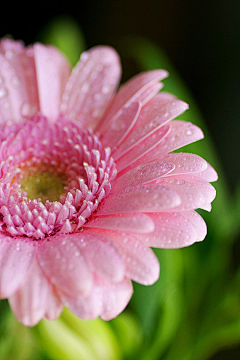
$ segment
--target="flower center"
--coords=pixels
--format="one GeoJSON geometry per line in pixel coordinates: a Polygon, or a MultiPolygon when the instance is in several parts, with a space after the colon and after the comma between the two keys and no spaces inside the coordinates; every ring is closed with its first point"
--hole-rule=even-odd
{"type": "Polygon", "coordinates": [[[47,119],[40,115],[27,122],[18,129],[10,131],[11,136],[0,144],[0,162],[1,166],[0,189],[0,230],[14,236],[27,236],[36,240],[55,234],[56,232],[67,233],[76,231],[81,228],[97,208],[104,197],[109,195],[111,187],[111,181],[116,177],[116,167],[112,157],[110,148],[104,148],[97,136],[89,130],[83,130],[78,124],[67,121],[61,118],[54,124],[50,124],[47,119]]]}
{"type": "Polygon", "coordinates": [[[26,193],[28,198],[32,200],[40,198],[42,203],[44,203],[48,200],[51,202],[55,201],[59,201],[59,196],[66,192],[64,188],[67,184],[66,178],[62,175],[56,175],[55,173],[45,170],[45,171],[29,173],[24,175],[22,179],[18,182],[21,186],[21,190],[26,193]]]}

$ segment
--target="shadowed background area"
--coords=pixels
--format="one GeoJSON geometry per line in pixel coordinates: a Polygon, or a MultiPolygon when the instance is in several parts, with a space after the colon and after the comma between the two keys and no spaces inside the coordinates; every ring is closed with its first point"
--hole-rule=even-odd
{"type": "MultiPolygon", "coordinates": [[[[27,45],[39,39],[43,27],[55,17],[65,15],[69,16],[79,24],[84,34],[87,48],[100,44],[113,45],[121,54],[121,46],[123,38],[130,35],[142,36],[156,43],[167,55],[183,80],[192,93],[198,105],[215,144],[224,171],[228,181],[230,190],[234,191],[239,182],[240,174],[239,158],[240,148],[239,142],[240,124],[240,103],[239,99],[240,89],[240,76],[239,72],[240,48],[240,2],[235,0],[192,1],[188,0],[156,0],[150,1],[138,0],[98,0],[78,1],[70,0],[66,2],[42,2],[37,5],[33,3],[31,7],[18,3],[13,10],[18,14],[17,18],[12,15],[12,10],[8,4],[5,18],[0,25],[0,36],[11,35],[16,39],[23,39],[27,45]]],[[[127,59],[123,59],[123,82],[139,71],[136,64],[127,59]]],[[[229,351],[222,351],[213,357],[214,360],[239,359],[240,349],[236,348],[229,351]]]]}

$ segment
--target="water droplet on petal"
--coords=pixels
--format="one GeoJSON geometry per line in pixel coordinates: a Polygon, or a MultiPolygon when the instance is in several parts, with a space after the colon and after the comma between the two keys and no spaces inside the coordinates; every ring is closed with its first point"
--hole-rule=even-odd
{"type": "Polygon", "coordinates": [[[35,105],[27,103],[24,103],[21,108],[21,112],[23,116],[30,116],[35,114],[37,110],[37,107],[35,105]]]}
{"type": "Polygon", "coordinates": [[[19,77],[17,76],[13,76],[11,79],[11,85],[15,87],[18,87],[21,83],[21,81],[19,77]]]}
{"type": "Polygon", "coordinates": [[[7,96],[8,94],[8,92],[6,88],[1,88],[0,91],[0,98],[3,98],[7,96]]]}

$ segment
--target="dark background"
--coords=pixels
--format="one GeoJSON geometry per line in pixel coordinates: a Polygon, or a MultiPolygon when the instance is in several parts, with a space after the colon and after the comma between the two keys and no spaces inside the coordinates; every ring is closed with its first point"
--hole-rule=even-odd
{"type": "MultiPolygon", "coordinates": [[[[122,0],[89,0],[83,1],[69,0],[56,2],[33,2],[26,5],[22,2],[15,4],[5,2],[6,7],[2,12],[0,27],[0,37],[10,33],[15,39],[22,39],[27,44],[33,43],[46,23],[58,15],[68,15],[77,20],[81,27],[85,36],[87,47],[99,44],[108,44],[117,48],[119,39],[126,35],[140,35],[156,42],[167,54],[196,99],[213,139],[229,184],[230,190],[233,191],[240,179],[240,143],[239,139],[240,129],[240,75],[239,71],[240,55],[240,0],[214,0],[208,1],[180,0],[122,0]]],[[[227,352],[223,351],[215,356],[213,360],[240,359],[240,347],[227,352]]]]}

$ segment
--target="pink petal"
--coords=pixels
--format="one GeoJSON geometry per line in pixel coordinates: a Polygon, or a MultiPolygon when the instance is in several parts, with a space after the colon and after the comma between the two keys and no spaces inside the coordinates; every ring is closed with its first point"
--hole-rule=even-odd
{"type": "Polygon", "coordinates": [[[121,191],[129,187],[133,187],[141,184],[145,184],[153,181],[172,172],[175,167],[176,166],[165,161],[155,161],[146,164],[142,164],[137,167],[132,169],[120,176],[111,183],[112,187],[111,194],[121,191]]]}
{"type": "Polygon", "coordinates": [[[197,174],[196,175],[202,179],[207,181],[212,182],[217,181],[218,177],[218,175],[214,168],[208,163],[207,164],[207,168],[201,172],[200,172],[197,174]]]}
{"type": "Polygon", "coordinates": [[[207,231],[206,225],[204,221],[200,215],[194,211],[188,211],[179,213],[175,212],[171,213],[153,213],[149,215],[154,222],[155,227],[154,231],[144,236],[137,235],[138,239],[142,241],[147,245],[151,247],[164,248],[179,248],[189,246],[197,241],[201,241],[205,238],[207,231]]]}
{"type": "Polygon", "coordinates": [[[44,317],[49,320],[54,320],[58,318],[61,314],[63,310],[64,307],[61,301],[57,295],[58,294],[55,294],[53,289],[51,286],[50,291],[48,297],[47,303],[45,311],[44,317]]]}
{"type": "Polygon", "coordinates": [[[147,101],[149,101],[158,94],[158,93],[163,87],[163,83],[159,82],[158,82],[151,85],[138,96],[138,100],[142,105],[143,106],[149,102],[147,101]]]}
{"type": "Polygon", "coordinates": [[[7,298],[13,294],[22,284],[25,280],[28,274],[33,258],[34,258],[35,248],[33,245],[32,241],[25,241],[25,238],[19,238],[15,239],[9,236],[6,236],[1,233],[0,238],[0,298],[7,298]]]}
{"type": "Polygon", "coordinates": [[[177,99],[170,99],[165,95],[158,94],[143,107],[141,111],[137,121],[133,128],[133,129],[127,138],[114,153],[114,159],[117,159],[132,148],[145,138],[156,131],[158,129],[164,124],[165,124],[186,110],[189,106],[184,102],[177,99]]]}
{"type": "Polygon", "coordinates": [[[171,131],[164,139],[161,144],[161,149],[159,149],[159,156],[164,153],[172,152],[173,151],[184,146],[196,141],[202,139],[204,136],[201,129],[195,125],[189,122],[179,120],[175,120],[171,122],[171,131]]]}
{"type": "MultiPolygon", "coordinates": [[[[204,197],[206,206],[207,205],[212,203],[211,202],[215,199],[216,193],[216,191],[214,187],[207,181],[198,177],[199,176],[195,176],[195,174],[191,175],[189,174],[184,175],[177,176],[174,178],[180,179],[180,178],[185,181],[190,183],[197,187],[202,193],[204,197]]],[[[204,207],[203,207],[204,209],[206,208],[204,207]]]]}
{"type": "MultiPolygon", "coordinates": [[[[137,160],[144,157],[149,152],[160,144],[170,131],[170,125],[164,125],[159,129],[145,138],[144,133],[145,132],[142,133],[143,137],[142,141],[140,143],[134,144],[137,146],[132,147],[129,151],[120,158],[115,161],[117,166],[118,172],[122,172],[125,168],[127,170],[133,163],[137,163],[137,160]]],[[[115,160],[114,154],[113,152],[113,157],[115,160]]],[[[132,167],[136,167],[136,164],[135,166],[132,167]]]]}
{"type": "Polygon", "coordinates": [[[103,320],[107,321],[112,319],[118,316],[126,307],[133,293],[133,289],[131,281],[126,277],[124,280],[118,283],[114,284],[109,283],[109,284],[101,287],[102,297],[102,310],[100,316],[103,320]]]}
{"type": "Polygon", "coordinates": [[[9,298],[9,303],[12,310],[17,319],[25,326],[35,326],[44,316],[46,307],[47,307],[48,298],[50,291],[50,285],[39,267],[38,263],[35,259],[28,276],[26,280],[22,286],[18,290],[18,291],[9,298]]]}
{"type": "Polygon", "coordinates": [[[65,292],[74,296],[81,294],[87,294],[90,292],[92,285],[92,278],[90,270],[86,261],[83,255],[72,239],[72,235],[57,234],[48,239],[50,241],[44,241],[41,245],[37,254],[40,266],[51,283],[61,292],[65,292]]]}
{"type": "Polygon", "coordinates": [[[87,296],[83,297],[85,296],[74,297],[69,295],[63,294],[62,294],[61,298],[64,303],[65,306],[73,313],[77,316],[83,319],[87,320],[96,319],[100,314],[102,310],[102,295],[98,288],[94,285],[92,288],[91,293],[87,296]]]}
{"type": "Polygon", "coordinates": [[[197,155],[189,153],[171,153],[173,154],[168,154],[163,156],[162,159],[174,165],[174,169],[170,172],[168,174],[169,176],[185,174],[191,174],[199,176],[198,173],[202,173],[207,167],[207,163],[204,159],[197,155]]]}
{"type": "Polygon", "coordinates": [[[33,48],[36,68],[37,79],[39,96],[40,108],[42,114],[47,117],[53,121],[57,119],[60,109],[61,100],[67,81],[70,75],[70,68],[69,64],[67,60],[62,53],[52,46],[46,46],[39,44],[35,44],[33,48]]]}
{"type": "Polygon", "coordinates": [[[167,186],[180,197],[181,203],[173,209],[173,208],[166,209],[169,211],[187,211],[202,208],[209,210],[205,208],[205,204],[209,203],[214,199],[215,195],[215,189],[209,183],[204,180],[201,181],[200,179],[186,175],[184,178],[184,175],[162,178],[155,181],[159,184],[167,186]]]}
{"type": "Polygon", "coordinates": [[[150,232],[154,230],[154,225],[152,221],[149,216],[139,213],[134,214],[118,214],[117,216],[113,216],[95,217],[93,218],[84,225],[84,227],[96,228],[109,229],[115,230],[128,231],[140,233],[146,233],[150,232]]]}
{"type": "MultiPolygon", "coordinates": [[[[169,75],[165,70],[154,70],[146,72],[137,75],[123,85],[118,92],[111,107],[108,112],[102,124],[101,123],[98,130],[102,135],[108,128],[108,124],[112,117],[118,117],[118,113],[122,107],[126,106],[133,102],[138,101],[144,102],[143,93],[147,98],[149,95],[148,89],[169,75]]],[[[157,91],[160,89],[158,87],[157,91]]],[[[151,90],[150,94],[152,92],[152,88],[151,90]]]]}
{"type": "Polygon", "coordinates": [[[108,196],[100,205],[97,211],[96,216],[122,213],[143,212],[153,212],[164,211],[164,209],[170,209],[175,207],[179,205],[181,201],[180,197],[166,186],[152,185],[140,185],[133,188],[129,188],[118,193],[108,196]]]}
{"type": "Polygon", "coordinates": [[[27,116],[35,114],[39,109],[38,92],[34,59],[32,50],[29,46],[26,50],[21,42],[14,41],[10,39],[5,39],[0,42],[0,120],[1,123],[6,123],[7,121],[20,122],[23,116],[27,116]]]}
{"type": "MultiPolygon", "coordinates": [[[[156,282],[159,277],[160,269],[159,262],[156,256],[152,250],[148,247],[140,240],[138,240],[138,235],[133,234],[129,233],[125,233],[120,231],[102,230],[101,229],[101,233],[113,240],[114,244],[118,249],[122,256],[125,262],[126,270],[126,276],[135,281],[144,285],[151,285],[156,282]]],[[[145,235],[140,235],[140,239],[142,237],[144,238],[145,235]]]]}
{"type": "Polygon", "coordinates": [[[83,252],[85,258],[86,258],[91,270],[112,281],[113,282],[118,282],[123,279],[125,270],[124,263],[121,256],[117,250],[113,245],[111,241],[105,237],[97,233],[92,232],[87,229],[79,233],[75,233],[72,237],[74,240],[74,244],[78,247],[79,251],[83,252]]]}
{"type": "Polygon", "coordinates": [[[138,117],[140,110],[140,104],[139,102],[135,102],[128,105],[130,106],[123,107],[119,113],[118,117],[114,117],[113,119],[114,120],[109,122],[109,127],[107,131],[105,132],[101,138],[101,141],[104,146],[108,146],[112,148],[122,142],[134,125],[138,117]]]}
{"type": "MultiPolygon", "coordinates": [[[[143,152],[137,159],[137,156],[134,160],[130,159],[128,170],[140,164],[149,162],[158,159],[163,159],[163,155],[175,150],[192,142],[199,140],[203,138],[203,134],[200,128],[186,121],[175,120],[171,121],[170,128],[159,142],[156,142],[154,146],[150,147],[148,144],[150,150],[143,152]]],[[[117,166],[119,172],[126,167],[128,163],[128,157],[130,157],[131,151],[117,161],[117,166]]],[[[160,130],[165,127],[170,125],[161,126],[160,130]]],[[[133,150],[136,151],[134,147],[133,150]]]]}
{"type": "Polygon", "coordinates": [[[80,121],[83,128],[94,128],[102,117],[108,106],[115,92],[119,82],[121,74],[121,67],[118,55],[117,54],[114,49],[104,46],[98,46],[82,54],[80,60],[74,69],[68,82],[66,88],[62,101],[61,110],[66,116],[72,120],[76,120],[80,121]]]}
{"type": "Polygon", "coordinates": [[[109,320],[115,317],[124,310],[128,303],[132,295],[133,290],[132,285],[130,280],[126,278],[121,281],[122,282],[112,284],[112,283],[100,278],[101,277],[95,277],[95,284],[90,295],[86,297],[81,297],[75,298],[67,296],[64,297],[64,301],[66,306],[76,315],[86,320],[94,319],[100,316],[105,320],[109,320]]]}

